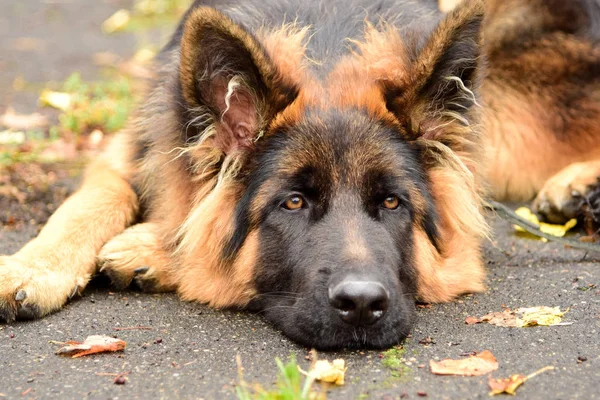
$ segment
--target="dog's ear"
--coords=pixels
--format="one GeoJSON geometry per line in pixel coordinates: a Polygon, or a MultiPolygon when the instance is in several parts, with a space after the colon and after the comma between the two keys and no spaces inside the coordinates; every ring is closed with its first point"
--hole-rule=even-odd
{"type": "Polygon", "coordinates": [[[294,84],[282,76],[262,46],[252,34],[223,14],[211,8],[199,7],[192,12],[185,23],[181,44],[181,59],[179,73],[180,88],[185,105],[184,116],[188,141],[195,135],[202,134],[208,123],[213,130],[214,143],[223,153],[228,154],[250,147],[270,119],[293,101],[297,94],[297,89],[294,84]]]}
{"type": "Polygon", "coordinates": [[[441,22],[424,45],[417,53],[404,80],[400,82],[384,82],[384,89],[387,106],[404,127],[409,138],[414,139],[422,136],[433,139],[440,139],[440,129],[454,122],[464,125],[470,125],[470,110],[477,102],[476,96],[481,64],[481,32],[485,6],[481,0],[468,0],[446,16],[441,22]]]}

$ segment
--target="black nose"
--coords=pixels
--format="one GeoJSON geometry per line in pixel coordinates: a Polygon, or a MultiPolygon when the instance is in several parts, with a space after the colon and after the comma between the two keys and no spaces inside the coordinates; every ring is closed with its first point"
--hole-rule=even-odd
{"type": "Polygon", "coordinates": [[[329,288],[329,300],[330,304],[338,313],[343,321],[349,324],[356,326],[372,325],[382,318],[387,310],[389,297],[385,288],[381,282],[360,280],[345,280],[334,286],[329,288]]]}

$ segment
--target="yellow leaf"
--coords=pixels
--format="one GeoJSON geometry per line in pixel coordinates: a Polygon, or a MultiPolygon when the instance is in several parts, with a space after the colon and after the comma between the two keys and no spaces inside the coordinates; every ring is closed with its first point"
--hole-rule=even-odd
{"type": "Polygon", "coordinates": [[[490,376],[488,380],[488,385],[490,386],[491,390],[488,395],[492,396],[505,393],[512,395],[516,394],[516,389],[528,380],[540,374],[555,368],[552,366],[547,366],[527,376],[522,375],[518,374],[517,375],[513,375],[509,378],[501,379],[494,379],[490,376]]]}
{"type": "Polygon", "coordinates": [[[561,324],[562,317],[567,311],[561,312],[559,307],[555,307],[539,306],[541,307],[521,308],[515,311],[518,314],[523,314],[517,318],[517,326],[519,327],[538,326],[536,325],[549,326],[561,324]]]}
{"type": "Polygon", "coordinates": [[[145,64],[152,60],[155,57],[156,53],[155,51],[147,47],[144,47],[137,51],[132,58],[133,60],[134,61],[141,64],[145,64]]]}
{"type": "Polygon", "coordinates": [[[331,363],[326,360],[317,360],[313,368],[309,373],[311,375],[316,379],[325,382],[333,383],[337,385],[344,385],[344,377],[346,369],[345,366],[345,361],[342,359],[336,359],[331,363]]]}
{"type": "Polygon", "coordinates": [[[67,111],[70,107],[71,103],[71,95],[67,93],[61,92],[57,92],[46,89],[40,93],[39,101],[42,106],[48,106],[59,109],[63,111],[67,111]]]}
{"type": "MultiPolygon", "coordinates": [[[[567,232],[571,229],[577,225],[577,220],[573,219],[569,220],[566,224],[562,225],[552,224],[540,222],[536,215],[532,213],[530,209],[526,207],[521,207],[515,211],[516,214],[533,224],[538,226],[539,230],[547,234],[558,237],[564,237],[567,232]]],[[[519,232],[527,232],[519,226],[515,225],[515,229],[519,232]]],[[[543,241],[548,241],[544,237],[539,239],[543,241]]]]}
{"type": "Polygon", "coordinates": [[[490,395],[492,396],[498,394],[506,393],[511,395],[515,394],[517,388],[527,380],[527,377],[523,375],[513,375],[509,378],[503,379],[494,379],[490,376],[488,380],[488,384],[491,389],[490,395]]]}
{"type": "Polygon", "coordinates": [[[128,24],[130,20],[130,14],[128,10],[122,9],[116,12],[102,23],[102,29],[106,34],[110,34],[124,29],[128,24]]]}

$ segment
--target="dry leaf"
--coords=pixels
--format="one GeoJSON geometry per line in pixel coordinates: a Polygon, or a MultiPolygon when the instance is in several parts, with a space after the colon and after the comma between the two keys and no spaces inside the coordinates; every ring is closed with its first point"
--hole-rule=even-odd
{"type": "Polygon", "coordinates": [[[457,360],[447,359],[436,362],[432,360],[430,362],[431,372],[438,375],[478,376],[487,374],[498,369],[498,363],[493,354],[490,351],[486,350],[477,354],[477,355],[462,359],[457,360]]]}
{"type": "Polygon", "coordinates": [[[128,24],[130,20],[130,14],[128,10],[122,9],[116,12],[102,23],[102,29],[106,34],[110,34],[124,29],[128,24]]]}
{"type": "Polygon", "coordinates": [[[0,125],[10,129],[21,130],[28,130],[38,128],[44,128],[49,125],[48,118],[38,113],[28,114],[17,114],[13,108],[9,107],[4,114],[0,116],[0,125]]]}
{"type": "MultiPolygon", "coordinates": [[[[527,207],[521,207],[515,211],[516,214],[525,219],[533,224],[538,226],[540,231],[553,236],[560,237],[564,237],[567,232],[571,229],[577,225],[577,220],[573,219],[569,220],[566,224],[562,225],[551,224],[547,223],[540,222],[536,215],[527,207]]],[[[523,232],[528,233],[522,228],[514,224],[515,229],[519,232],[523,232]]],[[[547,241],[547,238],[539,238],[543,241],[547,241]]]]}
{"type": "Polygon", "coordinates": [[[41,106],[48,106],[59,109],[63,111],[67,111],[70,107],[71,103],[71,95],[67,93],[61,92],[57,92],[46,89],[40,93],[39,101],[41,106]]]}
{"type": "Polygon", "coordinates": [[[86,338],[84,342],[71,341],[65,342],[66,346],[59,349],[56,354],[67,356],[71,356],[71,358],[75,358],[97,353],[123,351],[126,346],[126,342],[118,339],[103,335],[93,335],[86,338]]]}
{"type": "Polygon", "coordinates": [[[483,321],[475,317],[469,316],[465,319],[465,323],[468,325],[472,325],[477,324],[482,322],[483,321]]]}
{"type": "Polygon", "coordinates": [[[309,372],[309,374],[319,381],[333,383],[337,385],[344,385],[344,377],[346,369],[345,366],[345,361],[342,359],[336,359],[331,363],[326,360],[317,360],[314,366],[309,372]]]}
{"type": "Polygon", "coordinates": [[[516,394],[516,389],[528,380],[546,371],[554,369],[552,366],[548,366],[537,371],[527,376],[521,375],[519,374],[513,375],[509,378],[501,379],[494,379],[490,376],[488,380],[488,384],[492,390],[488,393],[491,396],[504,393],[512,395],[516,394]]]}
{"type": "Polygon", "coordinates": [[[514,313],[514,312],[509,309],[506,309],[502,312],[495,312],[484,315],[481,319],[482,322],[487,322],[493,325],[505,327],[518,327],[517,318],[514,313]]]}

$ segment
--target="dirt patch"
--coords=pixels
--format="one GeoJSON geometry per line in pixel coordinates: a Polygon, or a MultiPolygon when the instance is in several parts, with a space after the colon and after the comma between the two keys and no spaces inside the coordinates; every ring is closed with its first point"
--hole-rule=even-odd
{"type": "Polygon", "coordinates": [[[21,229],[27,225],[41,226],[67,197],[75,190],[79,182],[83,164],[79,162],[66,164],[16,164],[5,168],[0,171],[0,231],[12,231],[21,229]]]}

